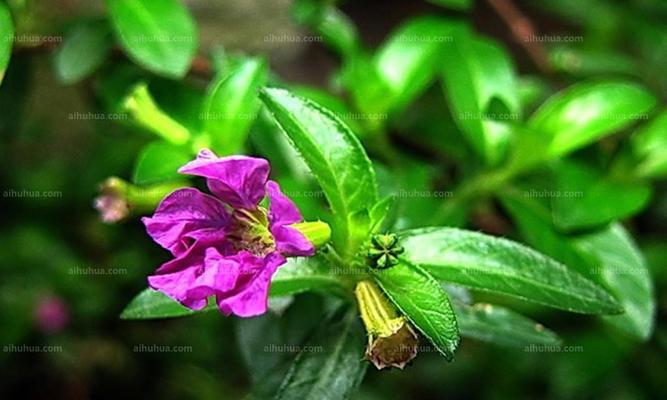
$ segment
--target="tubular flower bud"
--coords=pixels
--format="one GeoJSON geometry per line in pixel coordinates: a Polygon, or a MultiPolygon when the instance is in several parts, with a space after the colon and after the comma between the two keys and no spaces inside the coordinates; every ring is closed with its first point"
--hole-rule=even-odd
{"type": "Polygon", "coordinates": [[[162,198],[171,192],[180,187],[184,186],[184,181],[156,184],[144,187],[140,187],[133,185],[126,181],[117,177],[109,177],[101,184],[99,189],[100,195],[96,197],[93,204],[94,208],[98,211],[103,222],[108,223],[117,223],[127,218],[132,215],[139,215],[153,211],[157,206],[162,198]]]}
{"type": "Polygon", "coordinates": [[[355,289],[355,293],[362,319],[368,335],[368,343],[365,357],[374,364],[376,368],[381,369],[388,367],[396,367],[401,369],[417,355],[419,338],[405,317],[399,316],[395,308],[381,292],[377,285],[370,280],[359,281],[355,289]]]}

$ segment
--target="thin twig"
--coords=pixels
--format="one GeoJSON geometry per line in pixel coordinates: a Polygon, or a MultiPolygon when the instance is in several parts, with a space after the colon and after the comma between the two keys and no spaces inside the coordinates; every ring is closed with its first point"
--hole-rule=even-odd
{"type": "Polygon", "coordinates": [[[536,29],[530,19],[524,15],[514,3],[510,0],[486,0],[489,4],[510,29],[515,39],[527,52],[531,59],[542,73],[549,74],[553,71],[548,60],[548,55],[545,49],[537,39],[536,29]]]}

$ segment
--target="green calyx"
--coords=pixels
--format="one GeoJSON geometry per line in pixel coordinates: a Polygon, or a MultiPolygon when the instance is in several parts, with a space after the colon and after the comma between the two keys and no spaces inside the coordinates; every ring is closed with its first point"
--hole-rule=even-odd
{"type": "Polygon", "coordinates": [[[370,245],[367,251],[366,256],[368,263],[371,268],[384,269],[392,267],[398,264],[398,256],[405,251],[399,243],[398,237],[394,234],[388,233],[390,234],[376,234],[371,237],[370,245]]]}
{"type": "Polygon", "coordinates": [[[109,177],[99,186],[99,196],[95,198],[94,206],[100,213],[102,220],[107,223],[114,223],[119,222],[131,216],[140,215],[152,212],[163,198],[170,193],[177,189],[188,186],[188,181],[177,181],[160,183],[143,186],[137,186],[117,177],[109,177]]]}

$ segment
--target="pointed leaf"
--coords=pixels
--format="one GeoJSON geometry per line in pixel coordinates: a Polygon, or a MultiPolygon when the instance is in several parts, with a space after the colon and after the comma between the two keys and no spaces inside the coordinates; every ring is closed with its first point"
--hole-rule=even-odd
{"type": "Polygon", "coordinates": [[[193,158],[190,153],[186,148],[173,145],[165,142],[160,141],[150,143],[143,148],[137,159],[133,174],[133,182],[138,185],[143,185],[179,179],[184,177],[176,171],[193,158]]]}
{"type": "Polygon", "coordinates": [[[14,41],[14,26],[11,14],[7,5],[3,1],[0,5],[0,83],[2,83],[9,62],[14,41]]]}
{"type": "Polygon", "coordinates": [[[376,179],[369,159],[357,138],[333,113],[310,101],[282,89],[266,88],[261,93],[262,100],[277,123],[304,160],[322,188],[333,212],[334,224],[332,228],[334,245],[344,255],[352,254],[365,238],[366,231],[355,235],[352,219],[355,213],[373,208],[378,199],[376,179]]]}
{"type": "Polygon", "coordinates": [[[150,71],[170,77],[178,78],[183,76],[187,73],[198,46],[198,39],[196,25],[188,10],[177,0],[106,0],[114,30],[118,39],[130,58],[150,71]]]}
{"type": "Polygon", "coordinates": [[[397,29],[378,50],[373,60],[374,67],[389,90],[387,94],[391,100],[391,108],[399,108],[410,102],[419,94],[434,80],[441,59],[443,45],[452,41],[454,29],[458,27],[460,23],[437,17],[423,17],[413,19],[397,29]]]}
{"type": "Polygon", "coordinates": [[[297,357],[284,380],[275,398],[277,400],[297,400],[306,399],[339,400],[348,399],[360,383],[364,375],[368,363],[363,360],[364,348],[363,334],[356,314],[350,313],[339,323],[334,325],[325,324],[304,347],[297,357]]]}
{"type": "Polygon", "coordinates": [[[270,288],[270,296],[287,296],[309,291],[322,291],[341,294],[349,293],[352,289],[345,287],[340,279],[335,274],[336,270],[324,259],[320,256],[313,257],[290,258],[287,263],[279,268],[273,277],[270,288]]]}
{"type": "Polygon", "coordinates": [[[510,137],[510,132],[506,124],[521,118],[521,109],[517,91],[516,73],[511,59],[506,51],[494,42],[476,37],[466,28],[456,30],[455,40],[444,45],[444,59],[447,63],[442,63],[443,88],[456,122],[474,149],[490,164],[498,163],[504,157],[510,137]]]}
{"type": "Polygon", "coordinates": [[[210,136],[211,144],[214,150],[221,155],[228,155],[237,153],[241,150],[251,126],[257,115],[260,105],[258,98],[258,90],[265,82],[267,75],[266,63],[259,59],[247,59],[239,62],[238,66],[226,75],[221,75],[211,85],[200,117],[204,122],[204,133],[210,136]]]}
{"type": "Polygon", "coordinates": [[[75,83],[85,78],[101,66],[109,54],[113,43],[111,29],[106,21],[102,20],[85,20],[78,23],[68,34],[65,38],[64,43],[59,47],[55,57],[55,66],[56,72],[60,81],[66,84],[70,84],[75,83]]]}
{"type": "Polygon", "coordinates": [[[640,161],[636,169],[640,176],[651,177],[662,177],[667,176],[667,110],[665,110],[648,123],[635,132],[632,138],[633,151],[640,161]]]}
{"type": "Polygon", "coordinates": [[[642,210],[648,203],[651,193],[651,188],[647,185],[640,182],[624,181],[612,176],[607,176],[584,164],[571,161],[564,161],[553,165],[557,184],[556,196],[552,198],[553,214],[554,223],[561,228],[568,230],[587,228],[603,225],[615,220],[631,216],[642,210]]]}
{"type": "Polygon", "coordinates": [[[532,344],[539,345],[558,345],[561,341],[555,333],[541,325],[509,309],[495,305],[479,303],[471,306],[455,301],[453,303],[461,336],[508,347],[524,347],[532,344]]]}
{"type": "Polygon", "coordinates": [[[446,294],[438,282],[423,269],[402,259],[398,265],[382,270],[373,269],[372,272],[381,288],[400,310],[425,337],[429,339],[439,352],[448,360],[452,360],[460,339],[456,317],[448,298],[446,294]]]}
{"type": "Polygon", "coordinates": [[[618,298],[626,312],[618,316],[605,316],[605,320],[620,330],[629,334],[641,340],[647,340],[650,336],[653,329],[656,307],[651,277],[642,254],[638,250],[630,237],[620,224],[614,224],[604,230],[576,237],[573,241],[574,246],[579,249],[584,256],[588,257],[591,263],[591,273],[599,276],[600,281],[618,298]]]}
{"type": "Polygon", "coordinates": [[[466,286],[478,290],[508,295],[541,304],[573,312],[592,314],[609,314],[622,312],[622,309],[615,299],[602,288],[578,273],[569,270],[563,265],[527,247],[511,241],[475,232],[449,228],[425,228],[401,232],[402,244],[405,249],[404,257],[414,263],[423,267],[437,279],[466,286]]]}
{"type": "Polygon", "coordinates": [[[512,161],[516,168],[526,168],[545,160],[560,157],[618,131],[634,123],[639,119],[643,119],[656,103],[655,97],[641,86],[631,83],[619,81],[591,82],[580,83],[552,96],[533,114],[528,122],[528,128],[520,137],[514,149],[512,161]]]}
{"type": "Polygon", "coordinates": [[[197,311],[190,310],[161,292],[155,291],[149,287],[138,294],[126,307],[121,314],[121,319],[131,320],[132,319],[153,319],[177,317],[191,315],[197,313],[197,311]]]}

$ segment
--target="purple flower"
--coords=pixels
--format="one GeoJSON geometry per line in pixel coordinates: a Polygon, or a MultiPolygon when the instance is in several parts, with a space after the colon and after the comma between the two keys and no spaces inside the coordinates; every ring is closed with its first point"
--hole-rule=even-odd
{"type": "Polygon", "coordinates": [[[150,236],[160,245],[171,252],[175,258],[165,263],[148,279],[149,285],[192,309],[200,309],[206,306],[208,297],[214,296],[221,313],[247,317],[262,314],[267,310],[268,291],[271,279],[278,267],[285,263],[288,256],[311,256],[315,251],[313,244],[300,232],[289,225],[303,221],[295,204],[282,193],[278,184],[268,179],[269,165],[265,159],[242,156],[218,157],[209,150],[201,150],[196,159],[179,168],[179,172],[206,178],[212,196],[190,188],[176,190],[163,199],[153,216],[142,219],[150,236]],[[268,211],[259,204],[266,196],[269,201],[268,211]]]}
{"type": "Polygon", "coordinates": [[[48,334],[53,334],[62,331],[68,324],[70,317],[68,306],[61,297],[50,295],[40,297],[34,310],[34,316],[36,324],[41,331],[48,334]]]}

